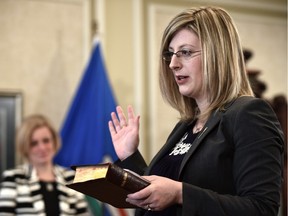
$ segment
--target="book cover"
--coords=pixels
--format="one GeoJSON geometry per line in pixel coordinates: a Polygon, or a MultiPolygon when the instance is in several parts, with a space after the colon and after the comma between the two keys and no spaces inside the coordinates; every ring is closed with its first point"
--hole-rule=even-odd
{"type": "Polygon", "coordinates": [[[150,184],[150,182],[132,171],[123,169],[115,164],[109,163],[104,163],[104,164],[73,166],[72,168],[76,171],[73,183],[67,185],[68,187],[78,191],[82,193],[92,197],[102,202],[107,203],[115,207],[120,208],[135,208],[135,206],[125,201],[128,194],[136,192],[144,188],[150,184]]]}

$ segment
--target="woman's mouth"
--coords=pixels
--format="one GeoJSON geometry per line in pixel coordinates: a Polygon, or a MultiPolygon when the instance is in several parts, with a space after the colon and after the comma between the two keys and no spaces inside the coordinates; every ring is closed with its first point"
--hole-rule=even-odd
{"type": "Polygon", "coordinates": [[[182,80],[187,78],[189,76],[176,76],[177,80],[182,80]]]}
{"type": "Polygon", "coordinates": [[[177,84],[184,84],[189,76],[178,75],[180,76],[176,76],[176,80],[177,84]]]}

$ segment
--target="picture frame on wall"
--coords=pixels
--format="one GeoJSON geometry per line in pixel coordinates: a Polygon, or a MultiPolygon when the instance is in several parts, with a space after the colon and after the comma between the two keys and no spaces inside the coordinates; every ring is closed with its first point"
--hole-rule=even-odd
{"type": "Polygon", "coordinates": [[[7,169],[12,168],[16,165],[17,161],[17,157],[15,141],[17,128],[21,122],[22,118],[22,111],[23,97],[21,92],[14,92],[0,91],[0,173],[7,169]]]}

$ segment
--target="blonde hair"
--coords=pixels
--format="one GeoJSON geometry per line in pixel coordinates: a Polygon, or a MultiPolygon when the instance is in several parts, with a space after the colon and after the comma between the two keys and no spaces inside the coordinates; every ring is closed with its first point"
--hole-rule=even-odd
{"type": "Polygon", "coordinates": [[[239,36],[236,28],[230,15],[224,9],[213,7],[201,7],[188,9],[182,12],[172,19],[164,31],[161,43],[161,57],[163,52],[167,51],[170,43],[177,32],[182,29],[187,29],[196,34],[199,38],[202,50],[203,86],[203,90],[207,93],[209,105],[208,109],[203,113],[199,113],[197,105],[194,99],[181,95],[178,89],[177,83],[175,81],[174,76],[166,61],[161,58],[160,61],[159,78],[160,88],[163,98],[174,108],[179,111],[182,120],[189,120],[197,118],[203,119],[207,119],[214,110],[220,110],[224,109],[225,104],[240,96],[247,95],[253,95],[246,72],[242,48],[239,36]]]}
{"type": "Polygon", "coordinates": [[[18,150],[20,154],[23,158],[24,160],[28,160],[28,154],[31,147],[31,143],[32,135],[35,130],[40,128],[43,127],[47,127],[50,131],[52,135],[55,151],[56,152],[60,149],[61,145],[60,137],[55,129],[48,119],[44,116],[39,114],[35,114],[28,117],[24,119],[20,127],[18,128],[16,138],[16,143],[18,150]]]}

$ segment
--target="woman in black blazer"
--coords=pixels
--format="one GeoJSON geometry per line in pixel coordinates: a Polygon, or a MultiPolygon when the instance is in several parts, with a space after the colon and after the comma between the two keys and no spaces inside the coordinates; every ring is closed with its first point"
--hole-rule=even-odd
{"type": "Polygon", "coordinates": [[[179,111],[181,119],[169,136],[166,142],[148,166],[138,150],[139,140],[139,116],[135,116],[132,107],[128,106],[128,119],[124,114],[121,107],[117,107],[117,114],[111,113],[112,120],[108,123],[116,152],[119,158],[118,165],[133,170],[149,179],[151,184],[142,190],[133,194],[129,194],[126,201],[140,207],[135,214],[149,216],[155,215],[164,216],[172,215],[193,216],[276,216],[279,208],[280,196],[283,148],[283,134],[276,116],[269,105],[264,101],[254,97],[247,78],[239,36],[231,18],[224,9],[212,7],[191,8],[177,15],[168,25],[162,36],[160,68],[160,87],[163,96],[171,106],[179,111]]]}

